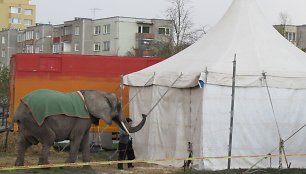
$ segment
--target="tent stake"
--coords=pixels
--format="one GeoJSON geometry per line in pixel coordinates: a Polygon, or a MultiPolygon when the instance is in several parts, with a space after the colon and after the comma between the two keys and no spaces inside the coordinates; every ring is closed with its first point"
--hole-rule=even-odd
{"type": "MultiPolygon", "coordinates": [[[[233,64],[233,70],[232,87],[231,104],[231,109],[230,126],[229,143],[229,148],[228,155],[229,157],[231,156],[232,144],[233,128],[234,109],[234,105],[235,91],[235,84],[236,68],[236,55],[235,53],[233,64]]],[[[231,159],[232,158],[228,158],[228,165],[227,169],[229,170],[231,166],[231,159]]]]}

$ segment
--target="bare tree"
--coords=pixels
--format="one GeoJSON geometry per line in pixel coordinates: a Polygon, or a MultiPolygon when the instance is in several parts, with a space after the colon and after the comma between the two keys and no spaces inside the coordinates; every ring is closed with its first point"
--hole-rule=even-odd
{"type": "Polygon", "coordinates": [[[190,0],[167,0],[170,2],[171,6],[166,10],[166,14],[168,19],[173,21],[174,25],[173,39],[174,43],[174,49],[175,53],[176,53],[184,49],[193,43],[206,32],[203,32],[203,30],[192,30],[193,25],[191,15],[191,9],[188,5],[190,2],[190,0]]]}
{"type": "Polygon", "coordinates": [[[0,67],[0,105],[4,107],[7,107],[9,103],[9,76],[10,72],[8,67],[0,67]]]}
{"type": "Polygon", "coordinates": [[[286,32],[286,26],[290,24],[291,23],[291,19],[288,14],[284,12],[280,12],[279,15],[280,22],[281,28],[279,32],[284,36],[285,36],[286,32]]]}

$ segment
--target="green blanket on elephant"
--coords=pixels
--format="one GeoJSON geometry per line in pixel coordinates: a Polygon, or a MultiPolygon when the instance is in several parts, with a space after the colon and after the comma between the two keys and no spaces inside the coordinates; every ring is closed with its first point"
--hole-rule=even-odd
{"type": "Polygon", "coordinates": [[[44,89],[40,89],[42,90],[36,90],[30,93],[21,99],[23,103],[24,103],[28,106],[32,113],[39,126],[41,126],[43,123],[46,117],[53,115],[57,115],[62,114],[69,116],[83,118],[89,118],[89,114],[85,107],[84,101],[82,99],[80,95],[76,92],[68,93],[64,93],[56,91],[44,89]]]}

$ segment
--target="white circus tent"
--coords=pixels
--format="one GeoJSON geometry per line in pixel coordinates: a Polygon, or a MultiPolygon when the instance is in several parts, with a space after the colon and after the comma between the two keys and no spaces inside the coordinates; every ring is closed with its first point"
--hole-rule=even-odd
{"type": "MultiPolygon", "coordinates": [[[[217,157],[228,156],[229,146],[233,65],[234,56],[236,53],[236,76],[235,99],[231,156],[249,156],[270,154],[275,155],[279,154],[280,139],[284,140],[284,150],[286,154],[306,154],[306,130],[305,126],[306,122],[306,67],[306,54],[285,39],[268,23],[254,0],[233,0],[232,4],[218,24],[206,35],[197,42],[186,49],[162,62],[140,71],[123,76],[123,83],[129,86],[130,92],[130,98],[135,97],[130,104],[130,114],[138,123],[141,114],[151,112],[143,129],[134,135],[134,143],[137,159],[159,159],[188,157],[188,142],[192,142],[193,157],[217,157]]],[[[270,167],[279,167],[279,157],[274,157],[265,159],[259,158],[235,158],[231,160],[231,168],[270,167]]],[[[196,169],[210,169],[215,170],[227,168],[228,158],[196,160],[192,162],[196,169]]],[[[287,160],[291,163],[291,167],[306,167],[306,157],[288,156],[287,160]]],[[[183,166],[182,161],[168,161],[159,163],[166,165],[183,166]]]]}

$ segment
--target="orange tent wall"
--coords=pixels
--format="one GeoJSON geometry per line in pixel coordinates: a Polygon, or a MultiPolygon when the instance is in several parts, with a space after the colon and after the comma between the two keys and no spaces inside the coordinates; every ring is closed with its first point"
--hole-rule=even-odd
{"type": "MultiPolygon", "coordinates": [[[[17,54],[12,57],[11,62],[10,93],[10,120],[12,120],[15,111],[22,97],[33,90],[40,89],[51,89],[65,92],[69,92],[84,89],[91,89],[107,91],[116,93],[119,98],[120,94],[120,76],[123,75],[140,70],[163,60],[162,58],[146,58],[128,57],[106,56],[74,55],[70,55],[62,54],[58,55],[54,54],[17,54]]],[[[103,121],[100,121],[99,127],[92,127],[91,130],[96,131],[101,130],[109,132],[115,132],[119,129],[114,124],[108,127],[106,125],[103,121]]],[[[123,107],[128,103],[128,89],[125,87],[123,95],[123,107]]],[[[126,117],[128,114],[128,109],[124,110],[126,117]]]]}

